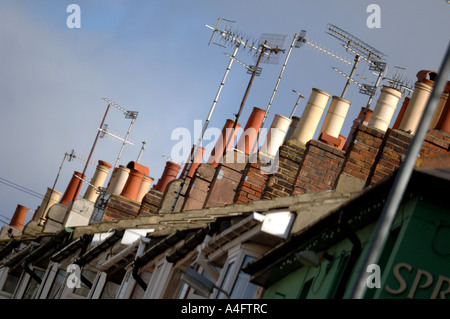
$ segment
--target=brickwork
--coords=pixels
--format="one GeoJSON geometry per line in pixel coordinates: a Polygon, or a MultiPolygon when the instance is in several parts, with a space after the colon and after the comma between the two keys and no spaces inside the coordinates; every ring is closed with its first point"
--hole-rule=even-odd
{"type": "Polygon", "coordinates": [[[141,205],[141,203],[129,199],[123,196],[116,194],[112,194],[110,197],[108,202],[106,206],[102,221],[110,221],[119,219],[123,219],[134,218],[138,216],[141,205]]]}
{"type": "Polygon", "coordinates": [[[317,140],[312,140],[307,143],[303,158],[297,177],[293,193],[294,195],[313,191],[329,190],[333,188],[336,180],[342,169],[345,157],[345,152],[334,147],[317,140]]]}
{"type": "Polygon", "coordinates": [[[204,204],[209,191],[210,185],[214,177],[215,170],[216,168],[210,164],[200,164],[192,180],[186,193],[185,200],[183,204],[182,211],[185,211],[195,209],[201,209],[204,204]]]}
{"type": "Polygon", "coordinates": [[[153,188],[144,196],[139,212],[139,215],[148,215],[157,214],[160,206],[163,193],[153,188]]]}
{"type": "Polygon", "coordinates": [[[384,132],[364,125],[359,125],[354,135],[354,139],[351,144],[347,152],[342,172],[359,179],[365,182],[371,173],[371,170],[376,160],[377,155],[383,143],[384,132]]]}
{"type": "Polygon", "coordinates": [[[246,203],[251,201],[260,199],[264,190],[268,177],[264,170],[266,166],[264,165],[265,161],[261,162],[258,158],[258,162],[252,162],[248,163],[246,167],[240,182],[237,188],[234,200],[235,203],[246,203]]]}
{"type": "Polygon", "coordinates": [[[413,136],[407,133],[400,130],[388,130],[384,139],[383,147],[380,151],[379,156],[373,170],[370,180],[368,184],[372,185],[379,182],[384,179],[390,176],[398,169],[409,146],[413,136]]]}
{"type": "Polygon", "coordinates": [[[443,155],[446,155],[450,153],[450,134],[447,133],[441,130],[433,129],[428,132],[423,143],[422,148],[420,154],[423,157],[443,155]]]}
{"type": "Polygon", "coordinates": [[[280,148],[279,151],[278,162],[274,164],[277,166],[276,173],[268,177],[266,185],[262,194],[261,199],[272,199],[272,198],[288,196],[292,195],[292,189],[295,184],[298,170],[299,170],[305,148],[305,145],[294,139],[286,141],[280,148]]]}

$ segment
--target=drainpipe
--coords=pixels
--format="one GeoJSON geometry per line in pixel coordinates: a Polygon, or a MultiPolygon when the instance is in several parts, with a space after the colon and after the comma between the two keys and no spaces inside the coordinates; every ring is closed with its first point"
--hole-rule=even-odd
{"type": "Polygon", "coordinates": [[[140,242],[138,249],[136,253],[135,261],[133,265],[132,276],[133,278],[145,292],[147,288],[147,285],[139,275],[139,270],[143,266],[136,262],[136,258],[140,256],[144,251],[146,246],[150,241],[150,239],[146,238],[142,238],[141,237],[140,242]]]}
{"type": "Polygon", "coordinates": [[[358,237],[348,224],[344,224],[342,229],[349,239],[353,245],[349,258],[346,263],[345,267],[341,276],[333,297],[335,299],[342,299],[343,296],[350,277],[356,263],[361,254],[362,250],[362,246],[360,241],[358,237]]]}

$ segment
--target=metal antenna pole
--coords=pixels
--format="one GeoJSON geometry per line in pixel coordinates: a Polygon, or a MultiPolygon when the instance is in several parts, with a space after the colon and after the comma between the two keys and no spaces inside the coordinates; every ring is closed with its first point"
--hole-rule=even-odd
{"type": "Polygon", "coordinates": [[[265,52],[267,44],[267,39],[262,46],[262,48],[258,57],[258,59],[255,66],[254,71],[251,76],[242,100],[239,108],[238,112],[235,117],[235,121],[230,135],[226,143],[224,150],[222,154],[221,159],[219,162],[223,160],[223,156],[224,157],[231,142],[233,136],[236,129],[237,124],[242,111],[249,93],[251,87],[255,76],[257,68],[258,68],[261,61],[262,57],[265,52]]]}
{"type": "MultiPolygon", "coordinates": [[[[74,150],[72,150],[72,151],[70,154],[66,152],[64,155],[63,159],[60,166],[58,170],[58,172],[53,185],[52,187],[52,191],[54,191],[57,183],[57,181],[59,178],[60,173],[63,167],[65,161],[68,156],[69,158],[69,162],[74,156],[74,150]]],[[[43,214],[40,218],[39,222],[39,226],[43,226],[45,222],[46,218],[46,214],[43,214]]],[[[43,211],[45,212],[48,206],[50,198],[48,198],[44,209],[43,211]]]]}
{"type": "Polygon", "coordinates": [[[292,91],[298,94],[299,96],[291,113],[289,119],[292,119],[297,108],[300,100],[302,98],[304,98],[304,96],[295,90],[293,89],[292,91]]]}
{"type": "Polygon", "coordinates": [[[130,133],[133,125],[137,117],[133,116],[128,130],[125,137],[119,153],[115,163],[114,167],[117,167],[118,164],[122,155],[124,148],[130,133]]]}
{"type": "Polygon", "coordinates": [[[140,152],[136,161],[138,164],[140,160],[145,147],[146,143],[144,140],[142,143],[143,144],[141,148],[140,152]]]}
{"type": "MultiPolygon", "coordinates": [[[[95,139],[90,152],[87,160],[82,173],[82,176],[84,176],[86,172],[87,168],[88,164],[89,166],[90,159],[92,155],[96,145],[98,139],[101,132],[99,131],[98,131],[95,139]]],[[[74,194],[74,199],[73,197],[70,207],[70,211],[71,209],[75,200],[76,200],[77,194],[80,188],[81,183],[77,183],[77,187],[76,190],[74,194]]],[[[108,104],[104,115],[101,123],[99,127],[103,127],[104,123],[110,107],[110,104],[108,104]]]]}
{"type": "Polygon", "coordinates": [[[366,115],[367,114],[371,104],[374,96],[375,96],[377,88],[378,88],[379,84],[382,79],[384,75],[382,74],[386,74],[388,69],[387,66],[384,70],[380,70],[379,74],[377,78],[376,82],[374,86],[375,90],[373,92],[370,96],[367,104],[365,108],[362,117],[361,115],[360,123],[361,125],[365,121],[366,115]]]}
{"type": "Polygon", "coordinates": [[[381,215],[374,234],[371,241],[363,264],[351,293],[351,299],[360,299],[364,296],[367,285],[366,286],[367,275],[366,270],[369,265],[377,262],[385,242],[399,206],[412,174],[421,148],[439,101],[441,94],[444,90],[447,79],[450,73],[450,43],[449,43],[435,84],[432,92],[420,121],[416,134],[414,135],[405,157],[398,170],[381,215]]]}
{"type": "Polygon", "coordinates": [[[183,175],[181,184],[176,194],[170,210],[173,212],[183,188],[186,180],[187,175],[191,167],[199,148],[213,113],[215,109],[222,90],[228,76],[230,70],[235,59],[235,57],[239,49],[240,44],[238,42],[235,47],[234,51],[231,57],[220,85],[217,93],[215,97],[206,120],[203,126],[201,134],[196,144],[189,160],[188,165],[183,175]]]}
{"type": "Polygon", "coordinates": [[[352,80],[354,74],[356,70],[356,68],[358,64],[360,59],[360,55],[356,55],[352,70],[347,81],[343,91],[341,95],[341,98],[344,98],[345,95],[352,80]]]}

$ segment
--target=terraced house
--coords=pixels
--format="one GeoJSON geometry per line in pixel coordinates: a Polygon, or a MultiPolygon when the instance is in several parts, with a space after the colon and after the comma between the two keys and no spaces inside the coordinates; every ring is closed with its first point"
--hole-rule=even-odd
{"type": "MultiPolygon", "coordinates": [[[[0,230],[0,297],[15,299],[182,299],[345,298],[350,296],[395,177],[420,123],[420,119],[435,84],[437,72],[424,70],[417,73],[417,81],[411,98],[404,97],[397,119],[391,118],[403,95],[394,87],[384,86],[373,110],[362,108],[347,138],[340,134],[350,101],[313,88],[301,118],[276,116],[271,126],[274,132],[261,150],[252,153],[248,145],[254,145],[266,111],[255,107],[235,147],[226,148],[220,138],[208,161],[198,160],[182,168],[169,160],[162,175],[154,185],[147,166],[134,161],[110,171],[113,166],[105,161],[98,161],[97,169],[84,196],[78,197],[82,174],[75,172],[64,193],[49,188],[42,203],[31,221],[23,226],[27,208],[19,205],[10,224],[0,230]],[[330,104],[318,138],[313,139],[329,100],[330,104]]],[[[447,83],[421,148],[420,154],[377,264],[381,270],[379,288],[367,289],[364,298],[450,298],[450,230],[450,208],[447,197],[450,184],[450,83],[447,83]]],[[[232,139],[233,143],[237,137],[229,128],[234,126],[233,120],[226,120],[223,140],[232,139]]],[[[198,148],[198,158],[204,158],[204,149],[198,148]]]]}

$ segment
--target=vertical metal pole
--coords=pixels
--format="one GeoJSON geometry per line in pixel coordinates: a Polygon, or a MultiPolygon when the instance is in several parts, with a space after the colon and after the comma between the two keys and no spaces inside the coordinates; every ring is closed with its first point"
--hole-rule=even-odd
{"type": "Polygon", "coordinates": [[[247,88],[244,94],[244,96],[241,102],[238,112],[235,117],[235,121],[230,135],[227,141],[223,152],[220,160],[218,161],[220,162],[222,161],[229,146],[233,137],[239,119],[247,98],[254,79],[256,70],[257,69],[259,65],[266,48],[267,43],[267,39],[262,46],[257,62],[255,66],[255,70],[252,74],[249,81],[247,88]]]}
{"type": "Polygon", "coordinates": [[[231,57],[224,75],[220,85],[217,93],[215,97],[206,120],[202,129],[201,135],[200,135],[198,140],[194,147],[194,149],[189,160],[188,165],[182,177],[182,181],[173,201],[170,211],[174,211],[175,207],[185,183],[187,175],[191,167],[199,148],[211,118],[216,106],[222,90],[224,85],[227,78],[235,57],[239,49],[240,44],[237,44],[231,57]]]}
{"type": "Polygon", "coordinates": [[[368,102],[365,108],[362,117],[361,115],[360,123],[361,125],[365,121],[366,115],[369,109],[372,102],[373,98],[375,95],[380,82],[382,78],[386,73],[388,68],[386,67],[387,68],[381,71],[381,69],[375,84],[375,89],[373,93],[369,98],[368,102]]]}
{"type": "Polygon", "coordinates": [[[360,56],[358,55],[355,56],[355,61],[353,67],[346,84],[343,91],[341,95],[341,98],[345,98],[344,97],[347,91],[354,74],[355,71],[360,59],[360,56]]]}
{"type": "MultiPolygon", "coordinates": [[[[283,65],[279,76],[274,89],[270,100],[265,112],[262,123],[260,128],[264,128],[265,121],[269,112],[274,99],[276,93],[280,82],[283,75],[288,62],[293,48],[296,40],[298,36],[299,35],[295,34],[292,41],[283,65]]],[[[257,137],[253,146],[252,145],[251,155],[252,153],[253,155],[256,150],[259,138],[260,132],[260,130],[258,130],[257,137]]],[[[249,155],[249,159],[250,161],[250,157],[249,155]]]]}
{"type": "Polygon", "coordinates": [[[377,262],[378,260],[399,206],[408,184],[430,124],[440,99],[441,94],[444,90],[450,71],[450,44],[449,44],[440,69],[434,88],[428,101],[416,132],[407,151],[405,159],[401,164],[397,173],[381,215],[364,261],[357,278],[356,283],[353,288],[351,294],[351,298],[355,299],[359,299],[363,298],[366,288],[367,275],[366,270],[369,265],[377,262]]]}
{"type": "Polygon", "coordinates": [[[136,118],[134,117],[133,117],[128,130],[124,139],[119,153],[115,163],[114,168],[116,168],[119,162],[121,157],[126,143],[136,118]]]}
{"type": "MultiPolygon", "coordinates": [[[[82,174],[83,177],[86,173],[87,167],[89,165],[90,159],[92,155],[96,145],[98,138],[99,138],[100,130],[98,130],[97,134],[92,147],[85,165],[82,174]]],[[[69,211],[70,211],[74,201],[76,200],[77,194],[80,188],[80,185],[83,183],[78,183],[77,186],[76,190],[74,194],[74,198],[73,198],[70,206],[69,207],[69,211]]],[[[108,104],[107,108],[104,115],[101,123],[99,127],[102,128],[106,118],[108,112],[110,107],[110,104],[108,104]]]]}
{"type": "Polygon", "coordinates": [[[144,140],[142,143],[143,144],[141,148],[140,152],[136,161],[138,164],[140,160],[144,150],[146,143],[144,140]]]}
{"type": "Polygon", "coordinates": [[[293,90],[293,92],[297,93],[299,96],[291,113],[289,119],[292,119],[297,108],[300,100],[302,98],[304,98],[304,96],[296,91],[297,90],[293,90]]]}

